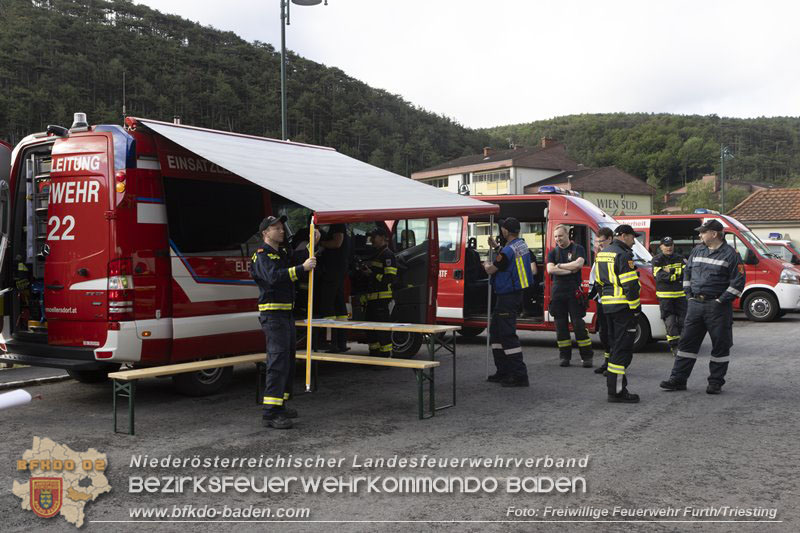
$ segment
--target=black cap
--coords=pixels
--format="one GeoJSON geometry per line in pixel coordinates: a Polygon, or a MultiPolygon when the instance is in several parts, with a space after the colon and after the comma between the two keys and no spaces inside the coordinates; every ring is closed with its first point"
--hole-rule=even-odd
{"type": "Polygon", "coordinates": [[[386,229],[382,227],[374,227],[369,233],[370,236],[375,236],[379,235],[384,237],[388,237],[388,233],[386,229]]]}
{"type": "Polygon", "coordinates": [[[718,220],[714,219],[709,219],[700,226],[694,229],[698,232],[701,233],[711,230],[716,231],[724,231],[724,227],[718,220]]]}
{"type": "Polygon", "coordinates": [[[614,234],[616,236],[625,235],[623,234],[628,234],[636,236],[637,234],[630,225],[626,224],[621,224],[615,229],[614,234]]]}
{"type": "Polygon", "coordinates": [[[674,243],[673,238],[668,236],[666,236],[661,239],[660,244],[663,245],[668,246],[672,246],[674,243]]]}
{"type": "Polygon", "coordinates": [[[520,223],[517,219],[512,217],[505,218],[500,224],[501,228],[505,228],[510,232],[515,234],[520,232],[520,223]]]}
{"type": "Polygon", "coordinates": [[[287,221],[286,215],[278,217],[274,216],[269,216],[263,219],[259,225],[259,232],[263,232],[269,227],[278,222],[283,223],[287,221]]]}

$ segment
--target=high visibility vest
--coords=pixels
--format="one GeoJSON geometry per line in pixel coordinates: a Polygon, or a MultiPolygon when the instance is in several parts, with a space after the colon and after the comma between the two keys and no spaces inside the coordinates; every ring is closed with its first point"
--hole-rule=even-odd
{"type": "Polygon", "coordinates": [[[493,279],[493,283],[496,294],[506,294],[526,289],[533,284],[534,280],[531,267],[530,252],[526,243],[521,238],[517,238],[506,245],[501,251],[508,261],[506,268],[495,273],[493,279]]]}

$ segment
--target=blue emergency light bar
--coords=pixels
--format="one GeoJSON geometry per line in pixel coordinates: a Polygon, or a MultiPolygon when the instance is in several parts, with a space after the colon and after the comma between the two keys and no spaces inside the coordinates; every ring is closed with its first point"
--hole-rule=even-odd
{"type": "Polygon", "coordinates": [[[782,239],[782,234],[780,233],[769,233],[769,239],[774,240],[778,240],[782,239]]]}
{"type": "Polygon", "coordinates": [[[570,190],[565,189],[560,187],[547,185],[548,186],[541,186],[538,188],[538,192],[544,194],[562,194],[574,196],[580,196],[576,191],[570,190]]]}
{"type": "Polygon", "coordinates": [[[721,214],[717,211],[704,208],[698,208],[693,212],[696,214],[713,214],[718,215],[721,214]]]}

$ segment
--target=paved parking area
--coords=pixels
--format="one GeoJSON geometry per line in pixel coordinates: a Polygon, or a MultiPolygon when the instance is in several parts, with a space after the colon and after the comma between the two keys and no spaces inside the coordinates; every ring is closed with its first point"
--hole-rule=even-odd
{"type": "MultiPolygon", "coordinates": [[[[213,398],[186,398],[173,392],[170,379],[151,379],[138,385],[136,436],[111,433],[111,384],[83,385],[70,380],[30,388],[43,398],[21,407],[0,411],[4,444],[0,450],[0,522],[4,531],[74,529],[61,517],[45,520],[19,508],[19,499],[11,493],[13,480],[26,481],[28,474],[15,472],[16,464],[35,436],[47,437],[78,451],[94,448],[108,456],[111,492],[86,505],[86,530],[239,530],[322,531],[334,528],[349,531],[461,530],[472,531],[796,531],[800,524],[798,493],[800,473],[798,366],[800,354],[800,315],[789,315],[774,324],[756,324],[737,317],[734,331],[735,343],[728,383],[719,397],[705,394],[708,356],[701,356],[686,392],[660,392],[658,382],[667,377],[673,360],[664,343],[651,345],[646,353],[637,354],[630,370],[630,390],[643,396],[639,405],[607,404],[603,378],[581,367],[560,368],[553,334],[525,333],[521,337],[531,380],[529,389],[509,389],[486,383],[485,337],[459,340],[458,405],[426,421],[416,419],[413,372],[397,369],[382,371],[344,366],[322,368],[319,391],[301,395],[292,403],[302,413],[293,431],[261,429],[259,409],[254,403],[254,367],[238,368],[233,385],[213,398]],[[381,476],[376,484],[405,477],[425,480],[474,478],[479,483],[498,483],[495,492],[485,485],[478,491],[371,492],[363,485],[354,493],[337,481],[341,493],[305,490],[298,482],[283,493],[227,492],[130,493],[136,476],[252,476],[258,485],[264,478],[381,476]],[[188,507],[309,509],[309,516],[299,523],[214,522],[197,516],[161,520],[198,520],[193,523],[107,523],[132,520],[131,509],[188,507]],[[248,467],[137,467],[131,463],[144,454],[151,458],[254,458],[333,459],[337,466],[288,468],[248,467]],[[507,492],[522,477],[536,478],[540,490],[548,484],[544,478],[567,478],[585,492],[507,492]],[[464,466],[369,466],[368,458],[468,461],[464,466]],[[547,458],[589,458],[586,466],[547,466],[547,458]],[[639,509],[680,513],[670,517],[631,517],[618,514],[639,509]],[[498,465],[496,460],[539,459],[539,467],[498,465]],[[491,466],[469,466],[470,458],[494,461],[491,466]],[[729,515],[691,516],[704,509],[729,515]],[[613,515],[594,519],[604,509],[613,515]]],[[[449,361],[438,371],[441,402],[449,391],[449,361]]]]}

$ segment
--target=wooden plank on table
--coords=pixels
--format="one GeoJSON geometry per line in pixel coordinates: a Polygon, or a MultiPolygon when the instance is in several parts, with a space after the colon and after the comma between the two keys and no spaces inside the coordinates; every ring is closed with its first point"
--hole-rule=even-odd
{"type": "MultiPolygon", "coordinates": [[[[460,326],[446,325],[422,324],[355,321],[340,321],[321,319],[316,319],[312,321],[312,327],[339,329],[365,330],[386,331],[400,331],[425,334],[433,334],[461,330],[460,326]]],[[[307,324],[307,320],[297,320],[295,326],[305,327],[307,324]]]]}

